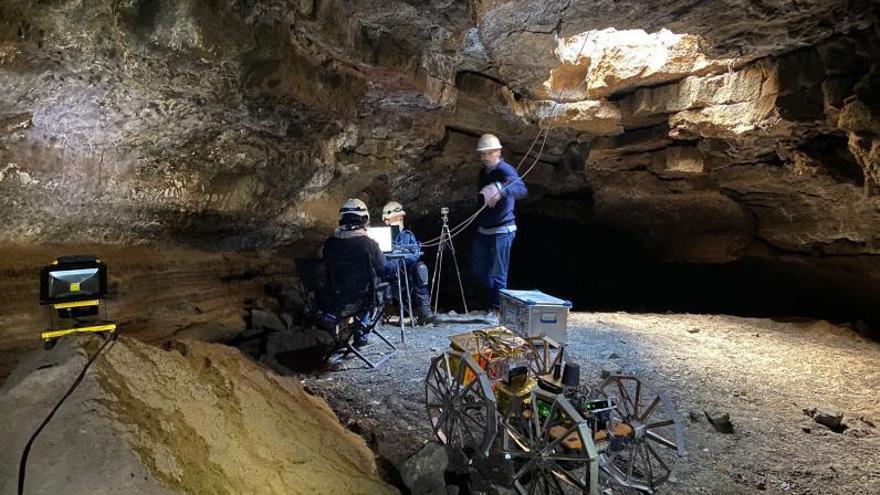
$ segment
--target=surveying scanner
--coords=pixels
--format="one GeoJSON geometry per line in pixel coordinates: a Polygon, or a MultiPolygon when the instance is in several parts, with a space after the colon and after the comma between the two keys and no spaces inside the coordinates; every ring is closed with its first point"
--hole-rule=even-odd
{"type": "Polygon", "coordinates": [[[444,256],[444,252],[448,250],[452,257],[465,314],[467,314],[468,310],[457,258],[448,222],[449,207],[442,207],[440,211],[442,227],[437,250],[431,287],[431,297],[434,314],[436,314],[438,310],[440,281],[444,256]]]}
{"type": "Polygon", "coordinates": [[[104,311],[104,320],[99,317],[99,307],[107,292],[107,274],[106,265],[97,258],[89,256],[69,256],[59,258],[41,270],[40,285],[40,304],[49,308],[49,329],[40,334],[47,348],[51,348],[57,339],[64,336],[77,333],[106,332],[112,333],[117,331],[117,325],[106,320],[106,307],[104,311]]]}

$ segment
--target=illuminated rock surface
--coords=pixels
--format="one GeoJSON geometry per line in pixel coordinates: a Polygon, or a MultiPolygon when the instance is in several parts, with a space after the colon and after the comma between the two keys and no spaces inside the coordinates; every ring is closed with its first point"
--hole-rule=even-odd
{"type": "MultiPolygon", "coordinates": [[[[29,459],[26,493],[159,493],[366,494],[390,494],[398,491],[379,479],[373,455],[360,437],[344,429],[325,402],[306,393],[298,380],[277,375],[248,360],[234,348],[192,341],[176,341],[161,349],[123,336],[99,357],[76,392],[65,403],[35,443],[29,459]]],[[[98,339],[65,340],[55,350],[28,355],[0,390],[0,415],[7,426],[0,435],[2,493],[14,493],[19,455],[29,437],[85,363],[85,352],[94,353],[98,339]]]]}

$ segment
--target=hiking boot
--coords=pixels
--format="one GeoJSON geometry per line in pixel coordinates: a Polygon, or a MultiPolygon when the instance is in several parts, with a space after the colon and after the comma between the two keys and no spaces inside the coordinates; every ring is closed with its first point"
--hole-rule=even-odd
{"type": "Polygon", "coordinates": [[[369,344],[369,339],[367,334],[358,333],[354,336],[352,344],[354,348],[361,348],[369,344]]]}
{"type": "Polygon", "coordinates": [[[415,326],[425,326],[438,323],[436,317],[431,311],[427,311],[427,312],[416,315],[415,320],[415,326]]]}

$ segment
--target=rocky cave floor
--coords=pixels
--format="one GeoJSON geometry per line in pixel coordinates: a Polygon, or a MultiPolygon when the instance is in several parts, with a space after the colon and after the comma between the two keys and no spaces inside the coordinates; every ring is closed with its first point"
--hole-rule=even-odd
{"type": "MultiPolygon", "coordinates": [[[[676,466],[672,481],[661,488],[657,494],[795,493],[800,494],[880,494],[880,421],[880,345],[846,327],[815,320],[783,321],[714,315],[670,314],[576,313],[570,317],[568,356],[582,365],[581,383],[597,384],[602,371],[620,370],[646,378],[674,400],[685,427],[687,454],[676,466]],[[809,418],[804,410],[819,407],[844,413],[843,432],[833,431],[809,418]],[[734,430],[732,434],[718,433],[703,414],[729,413],[734,430]]],[[[297,374],[308,392],[325,398],[346,426],[363,436],[378,456],[389,477],[396,476],[391,466],[399,466],[432,437],[424,407],[424,379],[431,358],[448,346],[448,336],[486,326],[479,323],[454,323],[408,330],[405,348],[377,371],[368,370],[356,359],[346,360],[330,371],[297,374]]],[[[487,480],[498,474],[488,476],[472,475],[470,489],[478,493],[511,493],[509,489],[487,480]]],[[[399,341],[399,328],[386,327],[385,332],[399,341]]],[[[376,353],[376,342],[366,348],[376,353]]]]}

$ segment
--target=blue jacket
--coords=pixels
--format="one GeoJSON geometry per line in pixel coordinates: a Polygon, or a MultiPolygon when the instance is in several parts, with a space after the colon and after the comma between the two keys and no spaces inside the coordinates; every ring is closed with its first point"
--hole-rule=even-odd
{"type": "Polygon", "coordinates": [[[407,266],[417,262],[421,255],[421,250],[419,242],[413,232],[409,230],[402,230],[394,240],[393,242],[394,252],[406,253],[404,259],[407,266]]]}
{"type": "MultiPolygon", "coordinates": [[[[477,192],[490,183],[497,182],[502,186],[501,197],[494,207],[484,209],[477,218],[476,223],[478,227],[491,228],[514,224],[515,220],[514,208],[516,200],[524,198],[528,192],[525,184],[515,169],[503,159],[488,173],[484,165],[480,170],[477,192]]],[[[481,203],[483,197],[478,195],[481,203]]]]}

